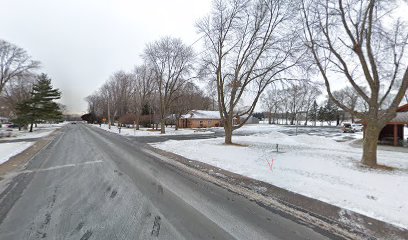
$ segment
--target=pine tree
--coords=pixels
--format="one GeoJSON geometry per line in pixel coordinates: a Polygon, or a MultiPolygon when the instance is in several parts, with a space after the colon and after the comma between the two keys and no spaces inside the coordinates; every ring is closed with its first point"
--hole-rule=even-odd
{"type": "Polygon", "coordinates": [[[316,126],[317,118],[318,120],[319,107],[316,101],[316,99],[313,103],[313,104],[309,112],[309,118],[313,121],[314,125],[315,126],[316,126]]]}
{"type": "Polygon", "coordinates": [[[322,125],[326,118],[326,112],[325,107],[324,109],[321,105],[318,111],[317,118],[321,124],[322,125]]]}
{"type": "Polygon", "coordinates": [[[54,100],[60,99],[61,95],[60,91],[57,89],[53,89],[51,84],[51,80],[46,74],[42,73],[42,74],[38,76],[38,81],[34,84],[33,89],[31,94],[31,98],[17,105],[17,119],[15,120],[20,126],[30,124],[30,132],[32,132],[33,127],[34,123],[45,121],[62,121],[62,113],[58,105],[54,100]]]}
{"type": "Polygon", "coordinates": [[[333,102],[328,100],[324,108],[325,116],[325,121],[327,121],[330,126],[331,124],[331,122],[336,120],[338,110],[336,106],[333,102]]]}

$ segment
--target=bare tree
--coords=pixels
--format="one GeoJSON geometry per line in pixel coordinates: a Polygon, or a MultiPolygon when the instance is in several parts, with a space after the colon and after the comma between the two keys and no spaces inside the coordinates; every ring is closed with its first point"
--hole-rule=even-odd
{"type": "Polygon", "coordinates": [[[136,130],[139,130],[140,121],[143,109],[151,100],[156,87],[156,82],[154,78],[155,77],[153,69],[152,69],[145,65],[135,67],[134,72],[133,87],[133,91],[132,96],[133,94],[132,109],[136,116],[136,130]]]}
{"type": "Polygon", "coordinates": [[[261,97],[262,104],[264,108],[267,112],[268,122],[268,124],[275,124],[277,119],[277,114],[282,108],[282,97],[281,99],[279,88],[278,90],[276,85],[271,85],[272,87],[264,93],[262,99],[261,97]]]}
{"type": "Polygon", "coordinates": [[[10,81],[24,75],[29,71],[35,69],[39,67],[39,62],[31,60],[31,58],[24,49],[17,46],[6,41],[0,39],[0,92],[1,94],[6,84],[10,81]]]}
{"type": "Polygon", "coordinates": [[[294,125],[295,124],[295,120],[297,121],[299,116],[298,115],[302,110],[304,108],[306,96],[306,84],[300,84],[296,82],[292,82],[288,88],[286,88],[284,92],[287,97],[288,106],[288,111],[290,115],[290,125],[294,125]]]}
{"type": "Polygon", "coordinates": [[[305,94],[304,99],[303,109],[302,110],[305,114],[305,120],[304,125],[306,126],[308,123],[310,112],[312,109],[316,100],[322,93],[320,86],[315,83],[307,83],[305,84],[304,85],[305,89],[304,94],[305,94]]]}
{"type": "Polygon", "coordinates": [[[143,57],[147,65],[152,68],[155,74],[155,79],[159,97],[160,105],[160,119],[161,133],[165,134],[165,121],[170,107],[175,98],[175,93],[182,88],[185,83],[189,81],[189,75],[193,68],[193,62],[194,56],[192,48],[183,44],[181,40],[176,38],[165,37],[158,41],[148,44],[144,52],[143,57]]]}
{"type": "Polygon", "coordinates": [[[286,96],[284,95],[285,91],[282,90],[282,86],[277,86],[273,84],[272,84],[270,89],[263,93],[263,95],[261,98],[263,109],[266,110],[266,117],[268,117],[268,123],[271,124],[280,124],[280,120],[285,117],[283,113],[286,112],[287,106],[286,96]]]}
{"type": "Polygon", "coordinates": [[[352,123],[356,122],[355,121],[355,116],[351,113],[358,112],[364,112],[368,110],[365,106],[364,101],[361,97],[355,90],[354,88],[347,86],[346,87],[339,90],[333,92],[333,95],[337,101],[346,106],[351,110],[350,114],[352,123]]]}
{"type": "Polygon", "coordinates": [[[7,110],[8,116],[12,117],[16,117],[16,108],[17,104],[21,103],[31,97],[31,93],[33,85],[36,81],[36,76],[33,74],[27,72],[27,73],[16,76],[14,80],[9,82],[3,89],[2,98],[2,107],[7,110]]]}
{"type": "Polygon", "coordinates": [[[324,81],[330,99],[342,109],[363,120],[366,125],[363,146],[362,164],[369,166],[377,166],[377,144],[380,131],[396,114],[398,106],[403,98],[408,86],[408,68],[406,64],[405,48],[408,43],[408,32],[402,19],[394,19],[393,1],[357,0],[345,1],[341,0],[311,1],[303,0],[301,10],[303,17],[305,42],[324,81]],[[354,111],[349,107],[337,100],[331,90],[333,79],[339,79],[339,76],[347,80],[349,86],[353,88],[365,102],[369,109],[365,112],[354,111]],[[392,89],[396,89],[394,95],[392,89]],[[391,99],[387,105],[387,99],[391,99]]]}
{"type": "Polygon", "coordinates": [[[174,118],[176,125],[175,129],[178,130],[178,122],[182,115],[186,113],[191,110],[207,110],[211,108],[212,102],[210,98],[205,96],[204,94],[196,84],[189,82],[183,86],[183,88],[179,90],[176,94],[175,100],[171,108],[173,115],[174,113],[174,118]]]}
{"type": "Polygon", "coordinates": [[[102,117],[107,110],[107,106],[101,95],[100,91],[96,91],[96,92],[86,97],[85,99],[88,103],[88,112],[94,114],[95,116],[102,117]]]}
{"type": "Polygon", "coordinates": [[[214,1],[212,14],[201,20],[197,25],[199,32],[204,35],[205,47],[203,62],[203,69],[207,69],[208,79],[215,81],[217,88],[218,108],[223,122],[225,133],[225,144],[231,144],[233,131],[243,126],[253,112],[262,93],[268,85],[274,81],[284,79],[283,73],[296,64],[295,52],[299,52],[294,43],[296,39],[288,22],[293,14],[288,5],[289,1],[271,0],[238,1],[234,0],[219,0],[214,1]],[[250,104],[238,110],[239,105],[243,102],[244,97],[250,104]],[[238,125],[233,125],[235,116],[244,120],[238,125]],[[244,114],[248,116],[243,118],[244,114]]]}

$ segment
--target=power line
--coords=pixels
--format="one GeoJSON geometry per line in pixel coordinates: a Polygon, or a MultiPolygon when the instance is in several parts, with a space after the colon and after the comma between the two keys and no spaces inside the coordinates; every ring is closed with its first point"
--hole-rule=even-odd
{"type": "Polygon", "coordinates": [[[188,46],[191,47],[205,36],[206,35],[203,35],[200,37],[191,44],[188,46]]]}

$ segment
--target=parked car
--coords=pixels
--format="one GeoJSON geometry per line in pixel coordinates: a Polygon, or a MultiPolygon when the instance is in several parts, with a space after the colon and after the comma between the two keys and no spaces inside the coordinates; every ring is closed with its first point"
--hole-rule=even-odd
{"type": "Polygon", "coordinates": [[[0,130],[0,138],[5,137],[11,137],[12,135],[12,131],[11,129],[8,129],[4,130],[0,130]]]}
{"type": "Polygon", "coordinates": [[[355,124],[351,124],[351,128],[356,132],[363,131],[363,125],[361,124],[357,124],[353,123],[355,124]]]}
{"type": "Polygon", "coordinates": [[[350,123],[343,123],[342,129],[343,133],[353,133],[356,131],[352,128],[352,124],[350,123]]]}

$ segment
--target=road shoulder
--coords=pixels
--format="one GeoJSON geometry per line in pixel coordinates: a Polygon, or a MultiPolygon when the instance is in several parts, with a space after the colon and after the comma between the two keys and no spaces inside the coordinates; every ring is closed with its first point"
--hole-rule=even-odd
{"type": "Polygon", "coordinates": [[[0,190],[4,179],[8,179],[10,175],[18,170],[23,169],[32,158],[36,155],[49,144],[54,140],[60,129],[56,129],[47,136],[43,137],[38,140],[31,146],[24,150],[18,154],[13,156],[7,161],[1,164],[0,165],[0,190]]]}

